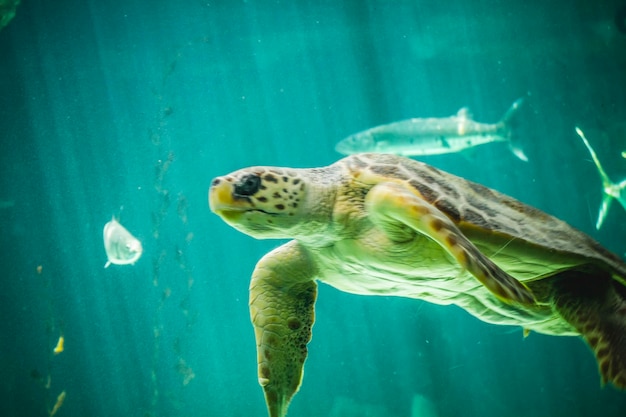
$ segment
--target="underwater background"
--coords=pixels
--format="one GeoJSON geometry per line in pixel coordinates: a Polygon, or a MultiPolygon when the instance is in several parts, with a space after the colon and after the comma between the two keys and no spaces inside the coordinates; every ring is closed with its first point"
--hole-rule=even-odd
{"type": "MultiPolygon", "coordinates": [[[[626,38],[622,1],[457,0],[447,1],[257,1],[23,0],[0,34],[0,416],[49,416],[60,393],[66,393],[56,416],[266,416],[265,402],[257,382],[255,342],[247,307],[249,277],[258,259],[283,241],[257,241],[234,230],[209,211],[206,194],[212,178],[249,165],[312,167],[329,165],[341,157],[333,148],[340,139],[372,126],[413,117],[447,117],[466,105],[478,121],[496,123],[516,98],[524,97],[516,131],[530,162],[518,161],[504,144],[490,144],[465,153],[418,158],[437,167],[504,192],[569,222],[623,257],[626,247],[626,211],[615,201],[601,230],[594,227],[602,196],[600,177],[574,127],[579,126],[586,134],[609,176],[617,183],[626,173],[626,38]],[[102,227],[114,216],[143,243],[144,254],[135,265],[105,267],[102,227]],[[63,353],[53,353],[61,335],[65,339],[63,353]]],[[[601,386],[594,355],[580,338],[522,334],[521,328],[487,325],[458,308],[432,305],[414,299],[352,296],[321,284],[303,385],[290,406],[289,417],[546,416],[626,416],[626,393],[601,386]]]]}

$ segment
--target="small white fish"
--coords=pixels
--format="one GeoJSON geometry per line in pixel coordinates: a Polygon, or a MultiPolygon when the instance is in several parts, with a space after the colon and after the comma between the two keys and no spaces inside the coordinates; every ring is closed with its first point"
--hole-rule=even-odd
{"type": "Polygon", "coordinates": [[[347,155],[364,152],[371,152],[388,153],[406,156],[416,156],[435,155],[459,152],[466,149],[494,142],[507,142],[511,150],[518,159],[525,161],[529,160],[516,142],[511,126],[511,121],[524,100],[520,98],[515,101],[500,121],[494,124],[481,123],[474,121],[467,108],[460,109],[456,115],[444,118],[415,118],[378,126],[352,135],[340,141],[336,146],[336,152],[347,155]]]}
{"type": "Polygon", "coordinates": [[[103,234],[105,249],[108,259],[104,267],[106,268],[111,264],[124,265],[133,264],[141,257],[143,250],[141,242],[136,238],[114,218],[111,221],[105,224],[103,234]]]}

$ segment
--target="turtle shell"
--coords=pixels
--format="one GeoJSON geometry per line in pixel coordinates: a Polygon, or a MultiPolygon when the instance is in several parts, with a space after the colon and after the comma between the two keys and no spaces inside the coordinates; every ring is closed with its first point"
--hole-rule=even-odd
{"type": "MultiPolygon", "coordinates": [[[[373,184],[386,181],[401,181],[407,183],[426,200],[448,216],[473,243],[483,250],[501,253],[503,257],[511,258],[510,263],[523,263],[524,259],[540,259],[550,264],[558,263],[564,268],[592,264],[610,272],[615,279],[626,285],[626,266],[618,256],[606,249],[589,236],[558,219],[508,196],[479,184],[445,172],[418,161],[386,154],[362,154],[344,158],[343,162],[355,177],[360,181],[373,184]]],[[[544,276],[552,275],[556,270],[553,266],[544,276]]],[[[542,278],[535,274],[533,278],[542,278]]]]}

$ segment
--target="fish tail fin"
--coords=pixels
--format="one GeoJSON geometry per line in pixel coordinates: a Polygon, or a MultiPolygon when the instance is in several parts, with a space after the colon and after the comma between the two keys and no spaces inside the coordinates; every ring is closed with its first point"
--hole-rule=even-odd
{"type": "Polygon", "coordinates": [[[511,125],[518,110],[524,102],[524,98],[522,97],[518,99],[509,107],[509,108],[501,120],[501,123],[508,125],[511,125]]]}
{"type": "Polygon", "coordinates": [[[605,219],[611,205],[613,198],[614,197],[605,192],[603,196],[602,202],[599,210],[598,217],[596,224],[596,228],[598,231],[601,227],[605,219]]]}
{"type": "Polygon", "coordinates": [[[604,170],[594,150],[591,146],[586,137],[580,128],[576,126],[575,128],[576,132],[582,140],[589,152],[596,167],[598,172],[601,177],[604,184],[610,184],[611,182],[608,176],[604,170]]]}
{"type": "Polygon", "coordinates": [[[596,225],[596,229],[600,229],[606,217],[612,201],[615,197],[607,191],[625,186],[621,184],[617,185],[612,182],[604,170],[599,159],[582,131],[579,127],[575,127],[576,132],[582,140],[590,154],[603,183],[602,192],[603,190],[603,198],[599,212],[596,225]]]}
{"type": "Polygon", "coordinates": [[[509,144],[509,148],[516,157],[524,162],[528,162],[528,158],[525,154],[523,149],[520,144],[518,136],[516,133],[516,122],[517,120],[516,115],[524,100],[523,98],[519,98],[511,105],[498,124],[504,132],[503,136],[507,138],[509,144]]]}

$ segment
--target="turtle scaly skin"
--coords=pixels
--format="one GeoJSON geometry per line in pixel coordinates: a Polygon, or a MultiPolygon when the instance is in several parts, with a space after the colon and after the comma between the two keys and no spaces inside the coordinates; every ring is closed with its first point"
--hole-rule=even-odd
{"type": "Polygon", "coordinates": [[[554,335],[582,335],[596,355],[602,380],[622,389],[626,388],[626,265],[590,237],[557,219],[498,192],[416,161],[393,155],[361,154],[347,157],[327,167],[306,169],[251,167],[214,179],[209,192],[209,203],[212,210],[231,226],[255,238],[288,238],[293,239],[264,256],[255,267],[250,285],[250,311],[257,343],[259,384],[263,387],[270,417],[285,417],[290,400],[300,387],[313,322],[318,280],[343,291],[365,295],[392,295],[420,299],[443,305],[455,304],[487,323],[520,326],[527,330],[554,335]]]}

